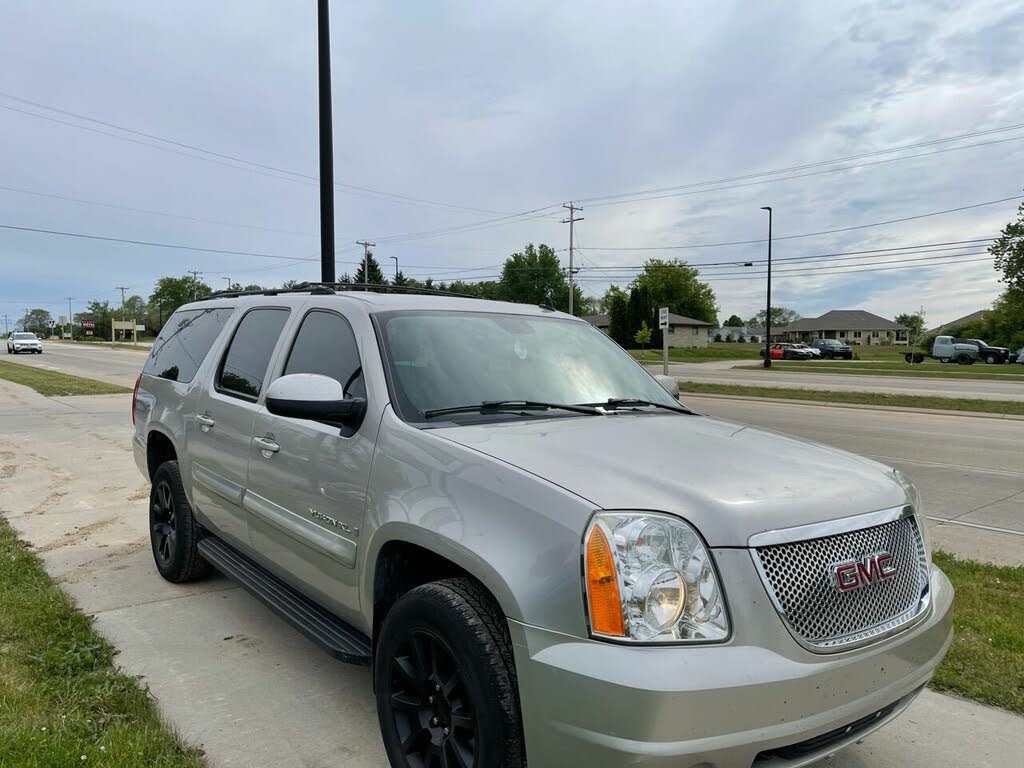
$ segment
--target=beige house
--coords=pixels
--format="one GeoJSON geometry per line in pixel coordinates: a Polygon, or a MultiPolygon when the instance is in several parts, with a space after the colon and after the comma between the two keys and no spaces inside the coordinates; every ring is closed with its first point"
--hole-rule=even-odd
{"type": "Polygon", "coordinates": [[[851,345],[908,345],[909,328],[863,310],[832,310],[816,318],[803,318],[778,329],[772,328],[772,341],[811,341],[815,339],[836,339],[851,345]]]}
{"type": "MultiPolygon", "coordinates": [[[[716,328],[714,324],[675,314],[669,314],[669,327],[666,332],[669,348],[682,348],[707,347],[712,333],[716,328]]],[[[591,315],[583,318],[606,334],[609,332],[609,315],[591,315]]]]}

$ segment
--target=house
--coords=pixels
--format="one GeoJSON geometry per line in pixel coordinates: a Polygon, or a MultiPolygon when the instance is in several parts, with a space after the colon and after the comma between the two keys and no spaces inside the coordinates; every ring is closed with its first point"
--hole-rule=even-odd
{"type": "MultiPolygon", "coordinates": [[[[669,326],[666,333],[669,348],[680,348],[707,347],[715,329],[715,324],[675,314],[669,313],[669,326]]],[[[591,315],[583,318],[606,334],[609,332],[609,315],[591,315]]]]}
{"type": "Polygon", "coordinates": [[[990,310],[983,309],[957,319],[942,324],[926,332],[929,335],[936,335],[941,333],[947,329],[953,329],[970,322],[981,321],[990,310]]]}
{"type": "Polygon", "coordinates": [[[809,341],[822,338],[829,339],[837,339],[853,345],[907,345],[910,328],[863,310],[832,310],[816,318],[805,318],[797,320],[777,329],[772,329],[772,341],[809,341]]]}
{"type": "Polygon", "coordinates": [[[728,341],[731,333],[732,341],[737,341],[741,338],[748,342],[761,342],[763,338],[764,329],[752,326],[742,325],[744,326],[725,326],[715,329],[710,332],[710,337],[713,339],[720,336],[722,341],[728,341]]]}

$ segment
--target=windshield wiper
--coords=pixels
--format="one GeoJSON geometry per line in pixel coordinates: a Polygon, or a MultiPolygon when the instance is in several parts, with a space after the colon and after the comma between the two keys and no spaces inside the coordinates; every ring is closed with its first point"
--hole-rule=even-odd
{"type": "Polygon", "coordinates": [[[685,414],[694,415],[693,411],[681,405],[673,405],[635,398],[610,398],[606,401],[598,403],[590,403],[584,405],[595,407],[599,407],[610,410],[640,406],[647,406],[654,407],[685,414]]]}
{"type": "Polygon", "coordinates": [[[526,400],[503,400],[499,401],[486,401],[476,404],[448,407],[428,410],[423,413],[424,419],[430,419],[437,416],[460,413],[476,412],[485,413],[506,410],[544,410],[557,409],[590,415],[601,415],[600,411],[592,405],[580,404],[565,404],[526,400]]]}

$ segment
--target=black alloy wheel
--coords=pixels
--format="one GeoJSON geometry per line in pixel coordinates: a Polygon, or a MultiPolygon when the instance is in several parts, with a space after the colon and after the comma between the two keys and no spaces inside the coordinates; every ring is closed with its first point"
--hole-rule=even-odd
{"type": "Polygon", "coordinates": [[[404,637],[392,659],[390,705],[404,756],[411,768],[469,768],[476,764],[477,744],[477,720],[463,680],[463,674],[452,651],[442,639],[427,629],[415,629],[404,637]]]}
{"type": "Polygon", "coordinates": [[[151,536],[154,555],[159,565],[165,568],[170,567],[176,550],[177,538],[177,518],[170,486],[168,480],[161,480],[155,486],[152,493],[151,512],[151,536]]]}

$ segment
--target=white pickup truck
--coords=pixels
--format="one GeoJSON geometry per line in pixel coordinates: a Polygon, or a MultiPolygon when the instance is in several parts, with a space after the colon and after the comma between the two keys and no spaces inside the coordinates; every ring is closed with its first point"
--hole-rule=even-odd
{"type": "Polygon", "coordinates": [[[980,352],[976,345],[956,342],[955,337],[947,335],[940,335],[935,338],[930,356],[944,363],[953,362],[964,365],[971,365],[977,361],[980,352]]]}

